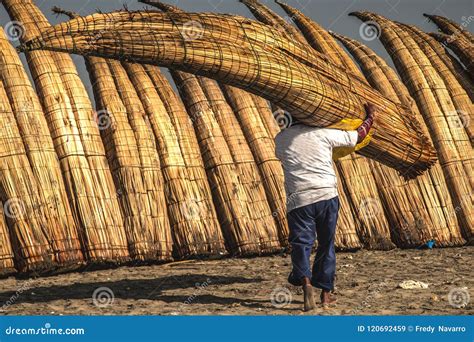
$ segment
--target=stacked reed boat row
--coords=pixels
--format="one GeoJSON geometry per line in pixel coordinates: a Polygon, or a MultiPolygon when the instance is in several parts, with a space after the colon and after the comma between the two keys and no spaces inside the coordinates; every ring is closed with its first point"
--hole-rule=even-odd
{"type": "MultiPolygon", "coordinates": [[[[94,113],[89,97],[69,55],[52,53],[45,51],[35,51],[26,55],[41,104],[33,93],[35,108],[40,113],[38,117],[45,121],[56,153],[55,162],[59,161],[59,170],[61,177],[55,180],[56,187],[65,187],[67,201],[63,199],[64,205],[70,205],[74,218],[76,229],[80,234],[85,255],[88,261],[94,263],[127,261],[129,256],[124,224],[115,188],[97,123],[94,119],[94,113]]],[[[30,2],[12,0],[2,2],[12,19],[23,23],[25,33],[22,39],[28,39],[50,26],[43,14],[30,2]]]]}
{"type": "Polygon", "coordinates": [[[3,208],[12,246],[15,253],[18,269],[25,272],[49,270],[54,269],[58,264],[71,266],[82,263],[83,259],[80,244],[81,237],[69,203],[58,159],[42,107],[25,71],[19,57],[2,30],[0,30],[0,79],[2,84],[1,157],[1,189],[3,208]]]}
{"type": "Polygon", "coordinates": [[[396,65],[406,86],[383,60],[360,43],[334,34],[352,53],[355,62],[326,30],[291,6],[278,2],[296,23],[295,27],[256,0],[242,0],[262,23],[238,17],[187,13],[158,1],[144,1],[166,12],[116,12],[107,16],[97,14],[52,27],[32,1],[3,0],[11,18],[24,24],[23,46],[39,96],[35,93],[17,54],[4,35],[0,34],[0,92],[2,120],[0,155],[0,215],[0,275],[16,271],[45,273],[73,269],[89,263],[94,265],[145,262],[164,262],[172,259],[227,254],[243,256],[277,252],[287,244],[286,203],[281,165],[275,156],[273,139],[279,130],[267,100],[285,113],[311,125],[324,126],[337,123],[344,118],[363,118],[362,104],[373,101],[388,114],[376,124],[373,142],[358,155],[352,155],[337,162],[341,208],[336,244],[339,249],[415,247],[433,238],[439,246],[461,245],[472,238],[472,126],[458,123],[469,121],[462,115],[472,115],[473,84],[468,71],[433,38],[417,28],[393,22],[370,13],[357,14],[395,29],[381,36],[388,48],[392,39],[409,47],[423,73],[416,73],[416,64],[396,65]],[[64,52],[85,53],[94,92],[95,111],[70,56],[64,52]],[[198,33],[185,40],[179,27],[190,21],[197,23],[198,33]],[[157,65],[169,67],[180,92],[181,99],[157,65]],[[116,61],[125,57],[136,62],[116,61]],[[430,96],[439,102],[428,102],[430,96]]]}
{"type": "MultiPolygon", "coordinates": [[[[287,244],[288,231],[285,215],[285,199],[281,166],[271,163],[269,168],[264,168],[258,160],[267,158],[257,149],[252,150],[241,127],[249,131],[250,139],[253,140],[252,133],[256,128],[251,124],[247,124],[250,118],[241,115],[251,115],[256,118],[266,117],[265,123],[267,134],[276,134],[276,124],[272,114],[260,103],[259,108],[248,113],[242,113],[242,109],[246,110],[259,100],[242,90],[222,85],[222,90],[218,83],[208,78],[198,77],[178,71],[172,71],[172,75],[194,124],[207,168],[209,181],[214,190],[218,213],[224,214],[220,221],[230,241],[234,240],[229,248],[237,254],[255,254],[255,245],[260,245],[259,249],[270,252],[278,248],[278,238],[283,246],[287,244]],[[255,235],[251,233],[256,227],[259,234],[255,235]],[[225,96],[229,92],[229,104],[225,96]],[[230,103],[233,103],[235,110],[231,107],[230,103]],[[233,236],[234,232],[241,237],[233,236]],[[239,104],[245,107],[239,109],[239,104]]],[[[155,1],[153,5],[166,12],[183,13],[178,7],[155,1]]],[[[273,144],[268,144],[273,149],[269,155],[275,159],[273,144]]]]}
{"type": "MultiPolygon", "coordinates": [[[[431,238],[435,238],[439,245],[451,245],[451,236],[449,232],[450,226],[444,226],[438,227],[439,223],[430,219],[438,206],[430,207],[426,205],[418,206],[420,198],[419,194],[426,189],[426,184],[420,187],[414,180],[406,184],[393,170],[373,161],[368,161],[367,167],[373,180],[372,184],[376,184],[375,193],[378,197],[368,194],[362,193],[362,197],[350,196],[353,204],[361,203],[361,200],[370,198],[374,213],[370,213],[372,217],[376,214],[385,214],[388,224],[384,225],[385,235],[399,245],[414,247],[431,238]],[[443,235],[434,233],[444,229],[448,229],[448,233],[443,235]]],[[[325,54],[333,62],[340,65],[355,75],[364,78],[365,76],[329,33],[316,23],[299,11],[286,4],[278,2],[283,8],[295,21],[312,47],[325,54]]],[[[350,181],[357,172],[351,172],[347,176],[344,171],[344,164],[338,165],[342,170],[347,189],[360,189],[362,184],[351,184],[350,181]]],[[[384,93],[384,83],[371,82],[371,85],[392,101],[402,104],[398,97],[384,93]]],[[[362,236],[380,236],[384,230],[374,225],[366,225],[369,229],[369,234],[362,236]]],[[[435,187],[428,187],[429,193],[435,193],[435,187]]],[[[370,246],[371,240],[361,241],[370,246]]],[[[423,125],[422,118],[417,116],[418,121],[423,125]]],[[[367,175],[363,175],[364,179],[370,179],[367,175]]],[[[408,103],[403,104],[410,108],[408,103]]],[[[362,189],[367,189],[366,185],[362,189]]]]}
{"type": "Polygon", "coordinates": [[[366,12],[354,12],[353,15],[365,21],[376,21],[382,29],[380,39],[391,56],[400,75],[411,95],[416,102],[427,126],[434,144],[438,152],[439,160],[451,197],[460,226],[464,233],[465,238],[472,243],[473,224],[473,176],[474,156],[472,146],[467,131],[459,122],[458,112],[456,108],[449,89],[455,88],[447,83],[455,81],[442,76],[443,70],[436,68],[430,61],[430,54],[426,54],[413,37],[413,30],[405,28],[379,15],[366,12]]]}
{"type": "MultiPolygon", "coordinates": [[[[437,163],[425,174],[403,186],[407,189],[406,194],[410,196],[408,217],[412,216],[416,219],[412,223],[416,233],[436,240],[439,244],[447,246],[451,245],[462,244],[463,240],[453,211],[453,206],[441,167],[437,163]]],[[[385,61],[366,46],[359,42],[337,34],[332,34],[345,46],[360,66],[369,83],[378,89],[387,96],[396,99],[405,104],[411,106],[421,119],[421,114],[405,86],[401,81],[396,73],[385,61]]],[[[399,203],[399,197],[394,197],[391,203],[399,203]]],[[[423,122],[423,129],[428,133],[426,126],[423,122]]],[[[403,225],[401,232],[406,231],[403,225]]],[[[397,191],[392,193],[396,195],[397,191]]]]}

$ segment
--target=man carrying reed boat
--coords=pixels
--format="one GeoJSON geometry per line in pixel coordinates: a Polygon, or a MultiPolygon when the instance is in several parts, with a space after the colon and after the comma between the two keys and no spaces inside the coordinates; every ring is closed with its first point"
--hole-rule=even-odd
{"type": "Polygon", "coordinates": [[[321,303],[325,306],[336,302],[336,298],[333,294],[336,265],[335,245],[334,245],[337,220],[340,207],[337,188],[337,179],[333,163],[333,149],[341,147],[354,147],[365,139],[373,123],[376,112],[375,106],[371,104],[366,104],[366,118],[357,130],[349,131],[312,127],[296,122],[290,127],[279,133],[276,138],[276,153],[283,166],[285,177],[285,186],[288,200],[287,215],[290,232],[289,241],[292,247],[291,255],[293,268],[287,280],[293,285],[303,287],[304,297],[304,310],[309,311],[315,308],[313,292],[313,286],[321,289],[321,303]],[[316,237],[318,242],[317,252],[312,268],[310,268],[310,256],[316,237]]]}

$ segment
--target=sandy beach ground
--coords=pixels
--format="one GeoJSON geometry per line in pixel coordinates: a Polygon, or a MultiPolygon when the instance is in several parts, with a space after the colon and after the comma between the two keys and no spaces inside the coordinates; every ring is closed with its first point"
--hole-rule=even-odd
{"type": "Polygon", "coordinates": [[[353,253],[338,253],[337,284],[338,303],[334,308],[326,309],[319,306],[311,313],[302,313],[301,289],[287,285],[286,278],[290,268],[290,256],[281,255],[248,259],[197,260],[152,266],[131,267],[76,273],[33,279],[17,279],[12,277],[0,281],[0,315],[286,315],[349,315],[353,314],[402,315],[474,314],[474,286],[474,247],[425,250],[361,251],[353,253]],[[427,284],[428,288],[404,289],[398,286],[407,279],[427,284]]]}

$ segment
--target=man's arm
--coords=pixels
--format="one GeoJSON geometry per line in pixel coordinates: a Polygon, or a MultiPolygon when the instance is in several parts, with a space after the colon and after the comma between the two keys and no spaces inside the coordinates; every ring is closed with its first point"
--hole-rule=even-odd
{"type": "Polygon", "coordinates": [[[350,131],[338,130],[328,130],[328,136],[327,136],[329,143],[333,148],[344,147],[354,147],[365,139],[369,132],[373,124],[376,114],[376,107],[371,104],[365,104],[366,113],[366,117],[362,124],[355,130],[350,131]]]}
{"type": "Polygon", "coordinates": [[[361,143],[364,140],[368,134],[373,124],[376,114],[376,106],[370,103],[369,103],[365,105],[366,114],[366,118],[358,129],[357,128],[358,138],[357,143],[361,143]]]}

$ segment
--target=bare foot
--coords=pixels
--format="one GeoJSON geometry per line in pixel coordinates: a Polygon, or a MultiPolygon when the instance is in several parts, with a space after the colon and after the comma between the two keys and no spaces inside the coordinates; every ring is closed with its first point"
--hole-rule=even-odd
{"type": "Polygon", "coordinates": [[[326,307],[332,304],[335,304],[337,300],[336,296],[329,291],[322,290],[321,294],[320,296],[322,305],[326,307]]]}
{"type": "Polygon", "coordinates": [[[310,279],[305,278],[303,282],[304,305],[304,311],[307,312],[312,310],[315,309],[315,303],[313,291],[313,288],[309,280],[310,279]]]}

